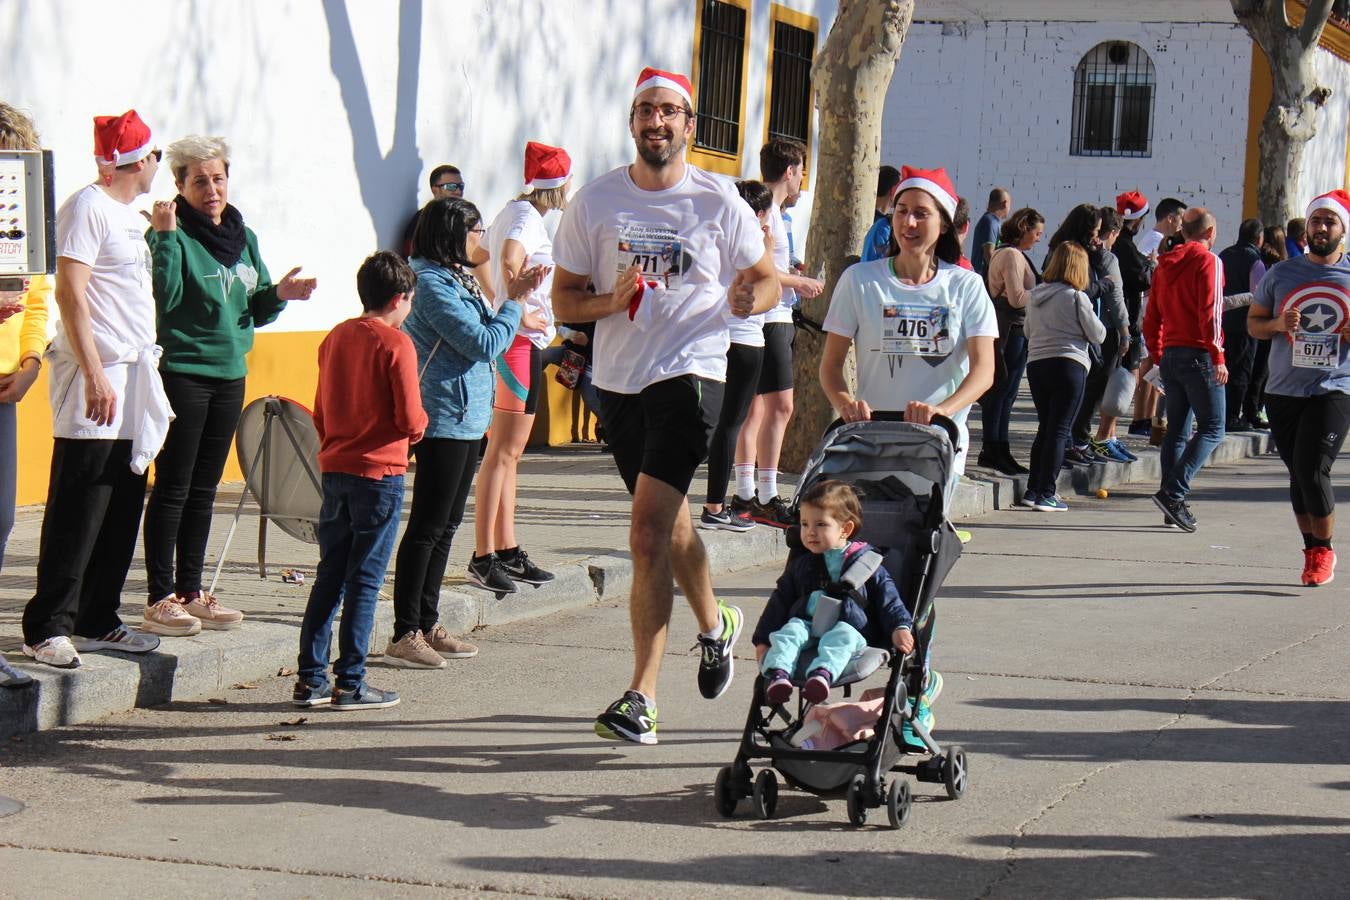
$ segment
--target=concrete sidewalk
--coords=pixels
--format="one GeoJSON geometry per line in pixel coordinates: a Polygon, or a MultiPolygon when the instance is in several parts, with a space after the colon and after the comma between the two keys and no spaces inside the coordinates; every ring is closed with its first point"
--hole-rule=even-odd
{"type": "MultiPolygon", "coordinates": [[[[259,578],[257,509],[250,501],[236,531],[217,591],[223,602],[246,611],[246,622],[237,630],[165,639],[157,652],[140,657],[110,653],[85,653],[81,669],[62,672],[33,664],[20,654],[22,609],[32,592],[43,508],[20,509],[0,577],[0,653],[38,680],[32,687],[0,691],[0,737],[89,721],[111,713],[201,696],[295,666],[299,625],[317,558],[317,547],[290,538],[274,526],[267,529],[267,577],[259,578]],[[281,582],[280,571],[295,568],[307,577],[302,586],[281,582]]],[[[627,548],[628,498],[608,456],[592,443],[528,453],[520,467],[517,528],[532,559],[558,575],[554,583],[499,597],[465,583],[464,572],[473,542],[473,498],[455,542],[440,605],[443,623],[455,634],[628,596],[632,566],[627,548]]],[[[749,533],[701,532],[715,575],[782,560],[786,550],[780,530],[760,526],[749,533]]],[[[1008,478],[971,465],[951,510],[953,519],[978,517],[1011,506],[1026,486],[1023,478],[1008,478]]],[[[1085,493],[1127,482],[1157,482],[1159,471],[1157,450],[1136,446],[1141,461],[1065,471],[1060,482],[1064,494],[1085,493]]],[[[223,547],[243,485],[233,482],[220,488],[207,560],[213,569],[223,547]]],[[[1227,462],[1265,452],[1270,446],[1267,432],[1227,436],[1212,461],[1227,462]]],[[[136,627],[147,586],[139,548],[123,593],[123,617],[136,627]]],[[[1025,460],[1035,429],[1034,411],[1025,395],[1014,412],[1012,440],[1015,455],[1025,460]]],[[[393,627],[392,603],[381,602],[371,652],[381,653],[393,627]]],[[[979,447],[978,413],[972,417],[972,445],[979,447]]],[[[703,497],[702,471],[689,496],[703,497]]],[[[411,478],[404,507],[411,502],[411,478]]],[[[393,563],[386,575],[392,588],[393,563]]]]}

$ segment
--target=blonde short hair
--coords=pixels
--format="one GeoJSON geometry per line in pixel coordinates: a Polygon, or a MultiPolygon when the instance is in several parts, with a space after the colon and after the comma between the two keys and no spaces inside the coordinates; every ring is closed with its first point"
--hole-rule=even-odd
{"type": "Polygon", "coordinates": [[[16,108],[0,100],[0,150],[40,150],[40,141],[38,133],[31,118],[16,108]]]}
{"type": "Polygon", "coordinates": [[[568,191],[570,184],[570,179],[566,184],[553,188],[535,188],[519,195],[516,199],[530,201],[544,212],[551,210],[561,210],[566,207],[568,191]]]}
{"type": "Polygon", "coordinates": [[[216,159],[223,161],[228,176],[230,148],[222,136],[190,135],[170,144],[166,149],[170,168],[176,183],[181,183],[184,179],[189,165],[216,159]]]}
{"type": "Polygon", "coordinates": [[[1044,282],[1057,282],[1067,284],[1080,291],[1084,290],[1089,282],[1089,260],[1086,250],[1076,242],[1066,240],[1055,249],[1043,273],[1044,282]]]}

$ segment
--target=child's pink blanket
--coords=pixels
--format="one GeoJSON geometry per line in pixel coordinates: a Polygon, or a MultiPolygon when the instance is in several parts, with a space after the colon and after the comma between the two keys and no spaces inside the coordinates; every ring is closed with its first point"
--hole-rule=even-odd
{"type": "Polygon", "coordinates": [[[885,688],[873,688],[863,693],[857,701],[817,705],[808,710],[801,728],[792,736],[791,743],[804,749],[833,750],[861,740],[868,740],[873,736],[884,704],[885,688]]]}

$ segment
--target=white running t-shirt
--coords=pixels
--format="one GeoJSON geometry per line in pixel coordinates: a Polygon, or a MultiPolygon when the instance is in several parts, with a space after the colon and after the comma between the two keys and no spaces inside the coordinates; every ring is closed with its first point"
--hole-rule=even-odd
{"type": "MultiPolygon", "coordinates": [[[[91,273],[86,294],[91,330],[101,353],[112,347],[144,348],[156,343],[156,307],[152,292],[151,257],[145,235],[149,223],[132,205],[115,200],[99,186],[91,184],[75,193],[62,204],[56,217],[57,255],[91,266],[91,273]]],[[[56,328],[57,337],[65,342],[63,323],[58,321],[56,328]]]]}
{"type": "MultiPolygon", "coordinates": [[[[789,272],[791,268],[790,245],[787,228],[782,216],[781,207],[776,203],[772,203],[768,215],[770,229],[774,242],[774,268],[780,273],[789,272]]],[[[792,307],[796,300],[796,291],[784,285],[779,303],[765,314],[765,323],[792,323],[792,307]]]]}
{"type": "Polygon", "coordinates": [[[634,395],[650,384],[688,374],[723,382],[729,338],[725,314],[729,289],[737,271],[752,267],[765,255],[763,237],[755,216],[728,181],[689,165],[679,185],[661,191],[646,191],[635,186],[626,166],[610,171],[581,188],[564,213],[554,238],[553,254],[557,265],[570,273],[589,276],[598,295],[611,292],[619,274],[633,264],[641,265],[647,286],[634,316],[623,310],[596,322],[593,381],[600,389],[634,395]]]}
{"type": "MultiPolygon", "coordinates": [[[[552,244],[542,216],[531,203],[525,200],[513,200],[508,203],[488,227],[484,242],[490,254],[491,280],[495,298],[495,306],[498,310],[509,295],[501,266],[502,248],[507,240],[515,240],[522,244],[526,255],[525,268],[541,265],[552,266],[552,244]]],[[[550,297],[553,274],[551,270],[537,289],[521,299],[525,312],[537,314],[544,317],[547,326],[542,330],[535,330],[520,324],[517,333],[528,338],[534,346],[542,350],[550,345],[556,333],[550,297]]]]}
{"type": "MultiPolygon", "coordinates": [[[[903,412],[910,401],[938,404],[952,395],[969,371],[968,338],[999,336],[996,315],[981,277],[972,271],[940,261],[934,278],[920,286],[905,285],[893,273],[889,258],[854,264],[843,272],[835,288],[823,326],[824,330],[853,340],[858,370],[858,399],[864,400],[873,410],[903,412]]],[[[969,407],[950,416],[962,431],[963,446],[968,444],[965,425],[969,407]]]]}

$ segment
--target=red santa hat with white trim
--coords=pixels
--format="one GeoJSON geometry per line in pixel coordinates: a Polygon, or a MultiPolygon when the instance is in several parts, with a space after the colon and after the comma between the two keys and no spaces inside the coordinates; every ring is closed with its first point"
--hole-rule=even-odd
{"type": "Polygon", "coordinates": [[[660,70],[652,67],[648,67],[643,69],[638,77],[634,94],[634,99],[643,92],[653,88],[664,88],[681,94],[692,110],[693,104],[692,85],[687,77],[681,74],[660,70]]]}
{"type": "Polygon", "coordinates": [[[901,166],[901,179],[896,191],[896,196],[907,190],[920,189],[931,195],[946,214],[949,220],[954,219],[958,198],[956,191],[944,168],[928,170],[901,166]]]}
{"type": "Polygon", "coordinates": [[[1132,221],[1143,217],[1149,211],[1150,206],[1143,194],[1137,191],[1130,191],[1119,194],[1116,198],[1115,203],[1117,212],[1127,221],[1132,221]]]}
{"type": "Polygon", "coordinates": [[[99,165],[114,167],[133,164],[149,156],[152,150],[152,132],[133,108],[118,116],[95,116],[94,123],[95,160],[99,165]]]}
{"type": "Polygon", "coordinates": [[[526,145],[524,160],[524,170],[525,188],[530,189],[551,189],[563,186],[571,175],[572,161],[564,149],[529,140],[526,145]]]}
{"type": "Polygon", "coordinates": [[[1310,217],[1315,210],[1325,209],[1332,211],[1340,220],[1343,229],[1350,228],[1350,195],[1344,190],[1337,189],[1316,197],[1308,205],[1305,216],[1310,217]]]}

